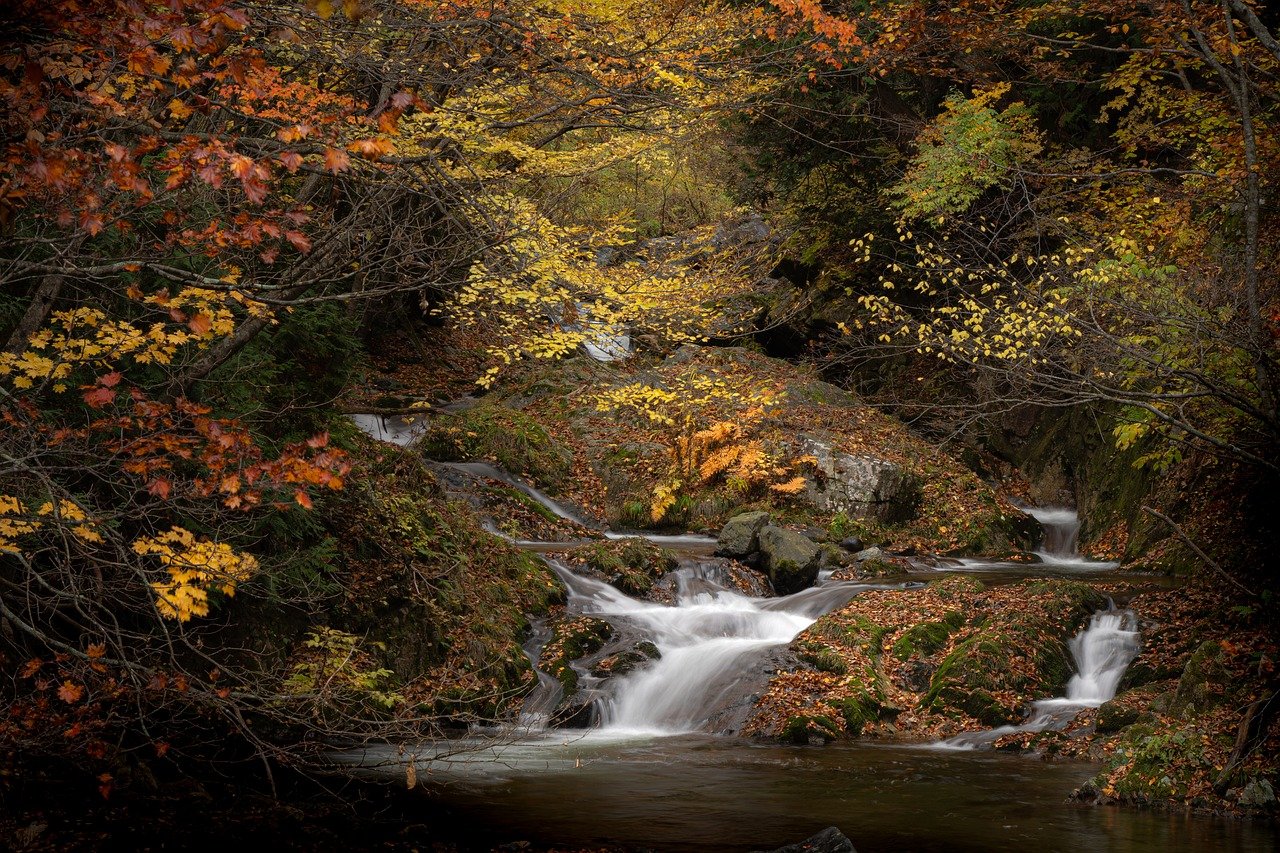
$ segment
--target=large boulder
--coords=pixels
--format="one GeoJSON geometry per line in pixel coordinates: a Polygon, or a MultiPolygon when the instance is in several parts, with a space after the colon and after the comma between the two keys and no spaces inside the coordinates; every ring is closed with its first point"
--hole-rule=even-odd
{"type": "Polygon", "coordinates": [[[873,519],[889,523],[909,520],[915,516],[923,499],[922,483],[919,478],[897,463],[867,455],[854,456],[837,451],[830,442],[808,435],[800,437],[801,453],[814,457],[817,476],[808,479],[805,497],[815,506],[825,511],[842,512],[855,517],[873,519]]]}
{"type": "Polygon", "coordinates": [[[797,592],[810,586],[816,581],[819,572],[820,554],[819,546],[803,535],[768,523],[760,529],[757,536],[762,566],[778,594],[785,595],[797,592]]]}
{"type": "Polygon", "coordinates": [[[725,522],[718,537],[717,552],[725,556],[736,557],[745,557],[759,549],[758,534],[771,520],[770,514],[762,510],[738,514],[725,522]]]}

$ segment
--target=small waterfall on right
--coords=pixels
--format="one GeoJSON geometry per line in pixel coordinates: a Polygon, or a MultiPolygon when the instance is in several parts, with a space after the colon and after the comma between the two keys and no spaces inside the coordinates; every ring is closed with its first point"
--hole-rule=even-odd
{"type": "Polygon", "coordinates": [[[990,744],[1006,734],[1029,731],[1033,732],[1065,728],[1080,711],[1097,707],[1114,698],[1125,671],[1140,649],[1140,637],[1136,615],[1130,610],[1112,609],[1095,613],[1088,626],[1073,638],[1069,645],[1077,670],[1068,683],[1065,697],[1034,701],[1028,718],[1024,723],[978,732],[967,732],[933,745],[945,749],[972,749],[990,744]]]}

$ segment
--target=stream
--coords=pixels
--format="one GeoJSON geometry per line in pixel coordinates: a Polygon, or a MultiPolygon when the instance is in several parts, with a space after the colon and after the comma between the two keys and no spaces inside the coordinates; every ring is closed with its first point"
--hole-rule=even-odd
{"type": "MultiPolygon", "coordinates": [[[[606,618],[623,635],[652,641],[661,656],[649,665],[603,681],[579,669],[579,687],[593,697],[590,729],[545,729],[560,684],[543,673],[518,727],[475,733],[466,739],[373,748],[337,755],[337,760],[402,781],[411,760],[441,826],[468,827],[462,843],[478,848],[515,837],[564,847],[613,844],[662,850],[765,850],[804,839],[828,825],[838,826],[863,853],[879,851],[1077,850],[1138,851],[1271,851],[1278,837],[1271,827],[1206,818],[1068,804],[1065,796],[1096,773],[1098,766],[1080,761],[1051,762],[990,749],[991,741],[1008,732],[1065,727],[1078,712],[1109,700],[1140,644],[1135,615],[1118,608],[1099,612],[1071,644],[1076,670],[1062,697],[1037,701],[1024,723],[928,744],[837,742],[820,748],[761,744],[732,736],[747,718],[779,655],[801,631],[866,589],[918,585],[941,571],[966,572],[987,579],[1090,574],[1115,569],[1117,564],[1092,561],[1076,553],[1078,522],[1072,509],[1028,509],[1046,530],[1034,564],[957,560],[913,572],[905,582],[863,583],[822,578],[814,587],[780,598],[751,597],[732,587],[724,558],[713,557],[714,538],[596,531],[610,538],[638,534],[679,555],[671,605],[633,598],[548,556],[547,563],[567,585],[569,612],[606,618]]],[[[453,470],[515,486],[556,514],[591,529],[590,524],[553,499],[488,464],[457,463],[453,470]]],[[[566,549],[575,543],[515,542],[519,546],[543,553],[566,549]]],[[[535,661],[547,632],[539,625],[526,650],[535,661]]]]}

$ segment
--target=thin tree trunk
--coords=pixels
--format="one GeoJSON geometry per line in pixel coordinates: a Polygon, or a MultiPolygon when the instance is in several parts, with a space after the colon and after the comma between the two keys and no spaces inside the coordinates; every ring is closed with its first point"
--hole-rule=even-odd
{"type": "Polygon", "coordinates": [[[66,280],[61,274],[49,274],[44,277],[39,284],[25,313],[5,344],[4,351],[15,354],[23,351],[27,347],[30,336],[36,332],[43,323],[66,280]]]}

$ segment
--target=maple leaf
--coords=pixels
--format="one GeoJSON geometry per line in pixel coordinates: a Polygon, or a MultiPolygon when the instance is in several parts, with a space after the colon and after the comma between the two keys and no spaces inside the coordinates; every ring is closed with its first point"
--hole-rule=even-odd
{"type": "Polygon", "coordinates": [[[84,688],[67,679],[57,690],[57,697],[67,704],[73,704],[78,702],[83,698],[84,692],[84,688]]]}
{"type": "Polygon", "coordinates": [[[313,505],[310,497],[304,490],[297,490],[294,495],[295,501],[301,506],[307,509],[312,509],[313,505]]]}
{"type": "Polygon", "coordinates": [[[98,387],[85,392],[83,396],[84,401],[90,406],[94,408],[100,408],[114,401],[115,397],[115,393],[111,388],[98,387]]]}
{"type": "Polygon", "coordinates": [[[198,313],[189,318],[187,322],[188,327],[198,335],[204,336],[212,329],[212,319],[208,314],[198,313]]]}
{"type": "Polygon", "coordinates": [[[309,252],[311,248],[311,242],[309,238],[301,232],[294,230],[285,231],[285,239],[297,250],[304,253],[309,252]]]}
{"type": "Polygon", "coordinates": [[[324,156],[325,168],[332,173],[336,175],[344,171],[350,167],[350,156],[344,151],[330,147],[325,150],[324,156]]]}

